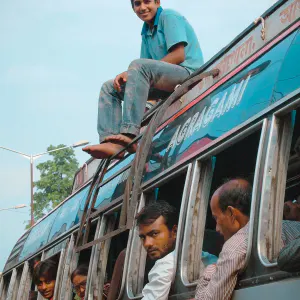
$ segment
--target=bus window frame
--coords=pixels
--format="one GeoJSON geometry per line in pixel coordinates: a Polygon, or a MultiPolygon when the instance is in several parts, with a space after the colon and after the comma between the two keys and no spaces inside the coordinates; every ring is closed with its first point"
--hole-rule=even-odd
{"type": "MultiPolygon", "coordinates": [[[[89,270],[87,282],[88,286],[86,290],[86,295],[87,299],[93,299],[93,297],[95,290],[98,291],[98,296],[102,295],[104,283],[104,279],[107,265],[108,257],[110,249],[110,245],[112,237],[108,237],[108,234],[117,231],[113,229],[115,228],[116,220],[112,221],[110,217],[114,212],[122,212],[123,201],[120,201],[118,197],[113,205],[111,204],[98,218],[98,222],[97,226],[96,233],[94,240],[107,236],[106,238],[92,247],[92,252],[89,266],[89,270]]],[[[124,288],[124,278],[126,271],[126,266],[124,269],[121,287],[118,299],[120,298],[123,292],[124,288]]],[[[127,247],[130,243],[130,234],[129,234],[127,245],[127,247]]]]}
{"type": "Polygon", "coordinates": [[[27,294],[29,290],[30,292],[30,287],[32,280],[32,275],[30,271],[29,262],[27,261],[25,261],[23,265],[22,275],[21,276],[20,283],[17,295],[17,300],[27,300],[28,296],[26,299],[26,292],[27,294]]]}
{"type": "Polygon", "coordinates": [[[16,284],[17,276],[17,269],[15,268],[13,268],[12,272],[8,286],[5,298],[7,300],[12,300],[13,298],[14,288],[16,284]]]}
{"type": "MultiPolygon", "coordinates": [[[[146,253],[140,241],[137,231],[136,222],[134,222],[134,226],[131,230],[132,234],[132,240],[130,247],[126,280],[126,289],[127,297],[131,300],[141,299],[143,296],[141,292],[144,286],[146,256],[146,253]],[[137,290],[137,294],[134,294],[133,290],[137,290]]],[[[177,239],[176,237],[175,252],[174,275],[172,280],[172,284],[176,276],[179,251],[179,247],[181,243],[184,227],[188,198],[193,167],[193,163],[189,163],[173,172],[160,179],[155,182],[151,181],[151,185],[144,184],[141,197],[139,202],[138,211],[140,211],[146,204],[147,193],[156,187],[161,186],[173,178],[185,172],[186,172],[185,180],[181,202],[178,222],[177,239]]]]}
{"type": "MultiPolygon", "coordinates": [[[[98,296],[103,293],[104,280],[108,257],[111,239],[109,238],[93,246],[93,250],[92,256],[90,260],[89,268],[88,287],[86,290],[86,296],[88,296],[88,299],[93,299],[95,291],[98,291],[98,296]],[[98,274],[103,275],[104,273],[104,276],[98,276],[98,274]]],[[[95,239],[103,236],[112,231],[113,231],[115,224],[115,220],[111,221],[110,220],[109,216],[119,208],[120,208],[120,204],[115,207],[113,207],[103,214],[97,224],[98,228],[98,233],[95,237],[95,239]]]]}
{"type": "Polygon", "coordinates": [[[4,276],[1,276],[0,285],[0,299],[2,299],[2,294],[4,290],[5,285],[4,280],[4,276]]]}
{"type": "Polygon", "coordinates": [[[293,132],[292,118],[291,115],[295,103],[273,114],[266,156],[263,178],[261,204],[259,214],[257,245],[258,256],[261,263],[264,267],[268,268],[277,266],[277,259],[280,249],[282,226],[283,207],[285,192],[289,157],[293,132]],[[273,187],[279,183],[279,192],[273,187]],[[278,159],[279,157],[283,157],[283,161],[279,164],[278,159]],[[272,227],[268,224],[268,223],[272,223],[272,227]],[[280,235],[274,234],[280,232],[280,235]],[[274,144],[276,148],[274,152],[274,144]],[[268,220],[267,222],[262,220],[268,220]]]}
{"type": "MultiPolygon", "coordinates": [[[[211,173],[205,169],[206,176],[202,176],[201,167],[202,164],[206,164],[212,156],[220,154],[224,150],[240,142],[245,138],[255,132],[260,130],[259,146],[258,144],[253,184],[253,187],[249,225],[248,239],[245,269],[248,265],[252,250],[255,214],[258,198],[259,175],[262,171],[261,161],[263,157],[263,150],[266,143],[266,136],[268,128],[268,120],[265,118],[243,130],[201,156],[196,160],[191,191],[188,204],[188,207],[183,244],[180,267],[180,273],[181,281],[185,287],[189,288],[197,286],[197,281],[199,278],[194,278],[194,282],[190,282],[188,278],[188,268],[189,246],[191,241],[190,237],[193,219],[193,216],[198,219],[204,217],[204,220],[198,221],[198,230],[200,229],[201,233],[198,237],[197,241],[200,241],[200,250],[202,251],[203,238],[207,211],[207,207],[208,203],[202,203],[209,200],[201,197],[198,207],[205,206],[204,211],[196,214],[194,212],[195,209],[192,209],[195,205],[197,195],[199,191],[199,186],[203,186],[208,183],[203,181],[208,180],[210,185],[213,177],[213,169],[211,173]],[[199,228],[199,224],[202,224],[203,228],[199,228]],[[203,177],[200,183],[201,176],[203,177]]],[[[201,260],[199,260],[200,264],[199,269],[199,277],[204,269],[205,268],[201,268],[201,260]]],[[[201,196],[203,196],[203,192],[206,193],[206,191],[201,191],[201,196]]],[[[207,196],[209,198],[210,189],[207,196]]]]}
{"type": "Polygon", "coordinates": [[[65,250],[65,255],[62,267],[61,274],[59,280],[59,286],[57,294],[57,299],[65,299],[67,294],[69,298],[70,298],[72,294],[72,286],[69,273],[70,274],[71,274],[70,269],[71,271],[73,261],[74,259],[74,254],[76,257],[76,252],[74,251],[75,247],[75,238],[74,234],[72,234],[68,242],[67,246],[65,250]]]}

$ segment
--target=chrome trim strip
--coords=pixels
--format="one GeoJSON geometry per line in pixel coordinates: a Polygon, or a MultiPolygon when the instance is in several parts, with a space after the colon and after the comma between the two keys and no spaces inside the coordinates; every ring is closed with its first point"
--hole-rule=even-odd
{"type": "MultiPolygon", "coordinates": [[[[190,235],[189,228],[187,225],[187,221],[185,225],[183,244],[182,247],[181,261],[180,270],[180,278],[185,287],[193,287],[197,285],[197,282],[189,283],[186,275],[187,273],[188,254],[188,250],[190,243],[190,235]]],[[[189,220],[189,217],[193,215],[193,206],[191,203],[192,200],[196,198],[197,191],[200,178],[200,163],[201,162],[198,161],[194,162],[194,168],[192,178],[192,182],[189,199],[188,203],[187,214],[187,220],[189,220]]]]}
{"type": "Polygon", "coordinates": [[[274,153],[271,148],[272,143],[272,139],[277,138],[278,133],[276,123],[276,116],[273,115],[271,123],[270,134],[268,141],[268,144],[266,154],[266,158],[263,175],[262,189],[261,204],[260,203],[259,218],[258,229],[257,246],[258,256],[260,261],[263,266],[268,268],[277,266],[277,262],[273,263],[269,262],[266,255],[263,254],[265,246],[266,238],[265,234],[269,233],[268,232],[268,228],[267,224],[262,223],[266,220],[264,219],[267,215],[267,220],[269,215],[268,199],[267,195],[270,194],[272,177],[268,175],[272,167],[272,163],[274,159],[274,153]]]}
{"type": "Polygon", "coordinates": [[[257,154],[255,170],[252,193],[251,207],[249,225],[248,241],[246,257],[245,262],[245,268],[243,269],[246,269],[250,259],[252,251],[253,241],[254,226],[254,222],[256,215],[256,207],[258,199],[258,195],[259,177],[261,170],[261,160],[263,155],[263,151],[266,140],[268,120],[264,119],[261,131],[261,135],[257,154]]]}

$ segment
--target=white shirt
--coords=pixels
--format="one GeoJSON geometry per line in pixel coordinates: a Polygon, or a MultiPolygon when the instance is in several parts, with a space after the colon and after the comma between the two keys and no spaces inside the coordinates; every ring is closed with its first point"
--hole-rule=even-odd
{"type": "Polygon", "coordinates": [[[173,251],[161,259],[157,260],[148,275],[149,282],[144,287],[142,291],[143,296],[142,300],[164,300],[168,299],[168,297],[172,282],[174,273],[175,259],[175,251],[173,251]]]}

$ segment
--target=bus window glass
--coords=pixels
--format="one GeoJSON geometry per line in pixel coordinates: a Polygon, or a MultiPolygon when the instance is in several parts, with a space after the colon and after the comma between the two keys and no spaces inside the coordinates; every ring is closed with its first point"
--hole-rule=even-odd
{"type": "Polygon", "coordinates": [[[251,182],[254,175],[257,155],[261,132],[260,130],[244,138],[240,141],[230,146],[207,161],[199,161],[197,165],[199,176],[193,178],[198,182],[193,182],[195,192],[191,193],[186,223],[183,245],[183,253],[181,265],[183,271],[183,275],[182,279],[185,285],[195,284],[205,267],[210,264],[215,263],[222,249],[224,242],[224,238],[216,230],[216,223],[211,211],[210,204],[210,200],[213,194],[226,180],[236,178],[243,178],[251,182]],[[215,261],[213,260],[211,255],[215,256],[215,261]]]}
{"type": "Polygon", "coordinates": [[[39,249],[47,244],[50,231],[52,227],[54,221],[60,209],[61,208],[58,208],[47,216],[47,217],[33,227],[28,237],[20,255],[19,260],[22,260],[35,252],[39,249]]]}
{"type": "Polygon", "coordinates": [[[81,201],[87,197],[87,194],[90,186],[89,185],[83,189],[65,202],[61,207],[53,225],[50,232],[48,242],[56,238],[73,227],[74,226],[80,221],[79,212],[79,208],[81,201]]]}
{"type": "Polygon", "coordinates": [[[125,187],[127,178],[128,178],[129,172],[130,169],[127,169],[127,170],[117,176],[100,187],[100,188],[95,205],[95,208],[100,208],[98,207],[103,206],[108,204],[112,201],[118,198],[124,194],[125,187]]]}

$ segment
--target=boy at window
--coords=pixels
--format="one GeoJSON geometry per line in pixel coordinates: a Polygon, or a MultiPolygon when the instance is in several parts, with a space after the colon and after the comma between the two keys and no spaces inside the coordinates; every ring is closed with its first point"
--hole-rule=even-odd
{"type": "Polygon", "coordinates": [[[55,288],[56,278],[58,266],[56,262],[52,260],[48,260],[42,261],[37,264],[34,268],[33,276],[33,280],[34,282],[37,286],[38,291],[42,296],[45,299],[53,300],[55,288]]]}
{"type": "MultiPolygon", "coordinates": [[[[169,9],[163,10],[160,4],[160,0],[131,0],[132,7],[137,16],[144,22],[141,34],[142,40],[140,59],[135,60],[129,65],[128,70],[116,76],[116,78],[103,84],[100,92],[98,110],[98,129],[100,144],[86,147],[82,149],[95,158],[107,158],[119,152],[122,148],[130,143],[139,133],[140,127],[148,97],[152,99],[164,98],[172,92],[177,85],[182,83],[188,76],[203,64],[202,52],[194,30],[185,18],[177,12],[169,9]],[[123,100],[123,113],[121,104],[123,100]]],[[[136,152],[136,144],[128,148],[128,152],[136,152]]],[[[121,153],[120,158],[125,154],[121,153]]]]}
{"type": "MultiPolygon", "coordinates": [[[[176,212],[176,209],[166,202],[162,201],[154,202],[143,208],[141,212],[136,217],[139,230],[139,236],[146,251],[149,259],[156,261],[155,264],[148,274],[149,283],[145,285],[142,292],[143,296],[143,300],[159,299],[162,300],[168,299],[168,297],[175,271],[175,248],[177,229],[178,216],[176,212]]],[[[216,257],[207,253],[203,253],[207,264],[214,263],[216,262],[216,257]]]]}

